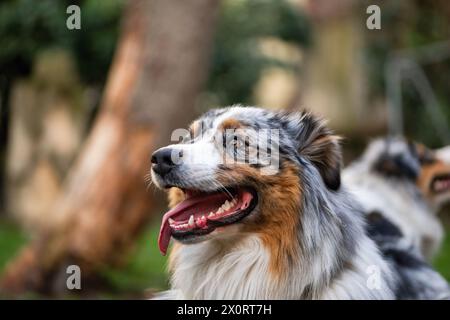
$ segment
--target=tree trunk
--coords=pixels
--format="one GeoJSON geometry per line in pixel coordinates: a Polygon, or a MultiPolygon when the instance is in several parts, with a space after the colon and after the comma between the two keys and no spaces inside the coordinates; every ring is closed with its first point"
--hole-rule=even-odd
{"type": "Polygon", "coordinates": [[[53,221],[43,233],[33,241],[9,264],[1,281],[0,288],[8,294],[19,294],[29,290],[47,293],[66,293],[67,266],[75,264],[81,267],[83,290],[87,287],[86,279],[95,278],[95,272],[104,265],[116,261],[136,238],[148,221],[154,201],[150,200],[151,193],[146,191],[144,177],[149,168],[149,157],[153,149],[168,140],[173,129],[187,124],[194,116],[195,101],[205,79],[218,1],[204,0],[180,1],[154,0],[150,1],[134,0],[127,7],[121,36],[104,95],[101,111],[79,157],[68,176],[63,193],[52,211],[53,221]]]}

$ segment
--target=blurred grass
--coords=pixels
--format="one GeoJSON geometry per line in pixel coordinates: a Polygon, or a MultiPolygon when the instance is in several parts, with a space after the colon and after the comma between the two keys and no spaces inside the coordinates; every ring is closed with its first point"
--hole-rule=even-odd
{"type": "Polygon", "coordinates": [[[443,244],[438,255],[435,259],[434,261],[434,265],[439,272],[448,280],[446,281],[450,281],[450,226],[447,226],[446,232],[446,236],[443,244]]]}
{"type": "Polygon", "coordinates": [[[139,238],[135,247],[132,251],[126,264],[120,268],[108,268],[102,271],[103,276],[105,277],[116,292],[142,292],[146,290],[159,291],[168,288],[166,267],[167,257],[162,256],[158,248],[157,242],[159,231],[159,221],[151,224],[147,230],[139,238]]]}
{"type": "MultiPolygon", "coordinates": [[[[101,271],[101,274],[111,288],[111,292],[103,292],[100,296],[106,298],[127,297],[130,293],[140,297],[144,291],[159,291],[168,288],[166,266],[167,257],[162,256],[158,250],[157,241],[159,230],[159,220],[155,223],[151,224],[147,230],[140,237],[131,251],[124,264],[120,267],[108,267],[101,271]]],[[[4,219],[0,219],[0,273],[2,273],[8,261],[14,257],[22,246],[27,242],[27,238],[16,224],[4,219]]]]}
{"type": "Polygon", "coordinates": [[[21,246],[25,244],[27,240],[25,236],[17,226],[11,222],[4,219],[0,219],[0,274],[8,262],[18,251],[21,247],[21,246]]]}

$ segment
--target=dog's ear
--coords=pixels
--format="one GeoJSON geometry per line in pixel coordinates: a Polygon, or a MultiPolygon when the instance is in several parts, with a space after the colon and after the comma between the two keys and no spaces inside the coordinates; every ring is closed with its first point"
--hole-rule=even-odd
{"type": "Polygon", "coordinates": [[[323,120],[314,116],[309,113],[295,113],[290,115],[290,126],[294,133],[294,138],[297,143],[297,149],[300,154],[310,160],[316,167],[320,173],[323,180],[327,187],[332,190],[338,190],[340,186],[341,182],[340,174],[342,161],[342,156],[340,144],[341,138],[333,133],[325,124],[323,120]]]}

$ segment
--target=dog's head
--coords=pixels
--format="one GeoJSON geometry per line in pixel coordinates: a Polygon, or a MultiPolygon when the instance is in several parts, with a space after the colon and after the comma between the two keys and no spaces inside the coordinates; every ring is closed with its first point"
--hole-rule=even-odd
{"type": "Polygon", "coordinates": [[[402,180],[406,183],[415,184],[419,189],[421,193],[424,197],[433,207],[438,208],[450,200],[450,157],[448,149],[431,150],[421,144],[399,138],[390,138],[377,140],[370,145],[366,154],[366,159],[371,159],[373,165],[372,169],[378,174],[390,179],[402,180]]]}
{"type": "Polygon", "coordinates": [[[176,140],[181,137],[180,142],[157,150],[152,156],[152,179],[157,186],[164,189],[170,189],[169,198],[172,209],[164,215],[159,238],[160,251],[165,254],[171,237],[183,243],[194,243],[214,238],[219,239],[238,234],[252,232],[257,233],[266,240],[279,234],[279,238],[290,239],[296,238],[302,198],[308,191],[301,180],[301,172],[307,167],[315,172],[322,187],[334,191],[340,188],[341,155],[338,137],[333,135],[322,122],[308,113],[279,113],[253,107],[230,107],[230,108],[211,110],[192,123],[188,131],[178,130],[172,138],[176,140]]]}

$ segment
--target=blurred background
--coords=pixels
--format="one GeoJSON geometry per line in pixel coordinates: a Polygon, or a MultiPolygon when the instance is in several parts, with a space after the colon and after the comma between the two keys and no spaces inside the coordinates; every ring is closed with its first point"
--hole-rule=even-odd
{"type": "MultiPolygon", "coordinates": [[[[148,186],[149,156],[154,149],[168,142],[173,129],[183,127],[208,108],[238,103],[263,106],[270,109],[291,109],[306,108],[329,119],[329,125],[345,137],[344,148],[346,163],[358,156],[370,139],[389,133],[402,133],[433,148],[450,144],[450,2],[443,0],[420,1],[294,0],[106,0],[1,0],[0,5],[0,280],[4,289],[0,296],[31,298],[142,298],[167,287],[166,258],[160,255],[156,245],[160,219],[166,205],[164,194],[148,186]],[[80,265],[82,275],[82,291],[66,289],[66,267],[72,264],[80,265]],[[67,6],[77,4],[81,12],[81,29],[69,30],[66,26],[67,6]],[[365,11],[372,3],[380,6],[381,29],[370,30],[365,23],[370,14],[365,11]]],[[[434,262],[437,269],[450,281],[450,240],[448,236],[440,254],[434,262]]],[[[450,219],[447,208],[441,215],[447,226],[450,219]]]]}

